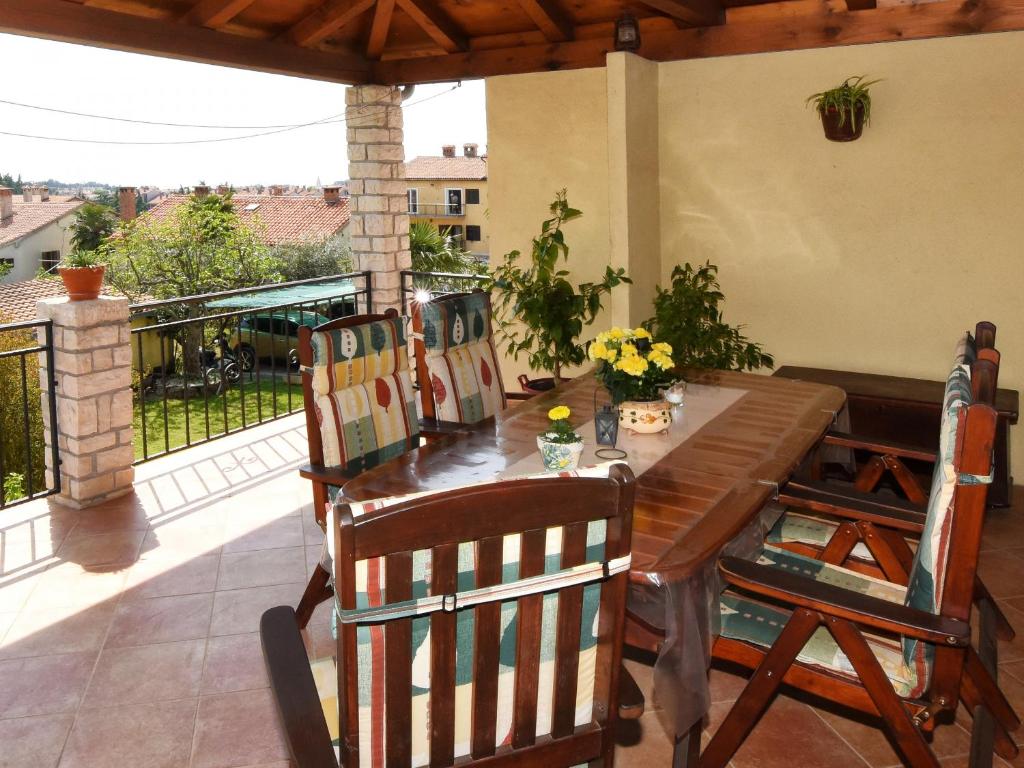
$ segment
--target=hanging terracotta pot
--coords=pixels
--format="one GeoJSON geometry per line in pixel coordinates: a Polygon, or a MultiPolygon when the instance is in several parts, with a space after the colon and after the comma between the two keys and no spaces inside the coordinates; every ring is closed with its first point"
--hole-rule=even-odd
{"type": "Polygon", "coordinates": [[[80,301],[97,299],[100,293],[105,269],[104,264],[90,267],[59,267],[58,271],[62,279],[69,297],[71,301],[80,301]]]}
{"type": "Polygon", "coordinates": [[[861,137],[864,124],[864,111],[862,106],[858,105],[854,110],[852,114],[848,108],[838,109],[832,106],[823,111],[819,111],[825,135],[828,140],[839,142],[846,142],[853,141],[861,137]]]}

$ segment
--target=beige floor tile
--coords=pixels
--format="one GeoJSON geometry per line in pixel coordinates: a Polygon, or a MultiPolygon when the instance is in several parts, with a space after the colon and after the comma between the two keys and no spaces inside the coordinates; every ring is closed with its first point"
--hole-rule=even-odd
{"type": "Polygon", "coordinates": [[[193,557],[184,557],[166,556],[158,552],[141,559],[130,568],[127,575],[125,600],[129,600],[213,592],[216,586],[220,555],[208,555],[193,557]]]}
{"type": "Polygon", "coordinates": [[[288,750],[280,726],[275,704],[269,689],[203,697],[200,702],[196,725],[192,764],[193,768],[229,768],[233,766],[245,766],[288,759],[288,750]]]}
{"type": "Polygon", "coordinates": [[[54,715],[0,720],[0,767],[5,768],[53,768],[57,765],[68,734],[72,726],[73,715],[69,714],[54,715]]]}
{"type": "Polygon", "coordinates": [[[115,606],[109,601],[99,605],[70,612],[66,609],[27,609],[21,612],[8,631],[0,647],[0,658],[12,658],[98,651],[102,645],[113,617],[115,606]]]}
{"type": "Polygon", "coordinates": [[[9,718],[75,712],[88,683],[97,659],[97,652],[32,657],[0,661],[0,718],[9,718]]]}
{"type": "Polygon", "coordinates": [[[272,607],[283,605],[296,606],[305,587],[304,581],[298,583],[261,587],[257,587],[216,592],[210,636],[245,634],[259,631],[259,622],[263,612],[272,607]]]}
{"type": "Polygon", "coordinates": [[[130,766],[134,768],[188,768],[194,728],[197,700],[188,700],[127,706],[108,709],[84,710],[78,716],[67,743],[61,763],[61,768],[92,768],[130,766]]]}
{"type": "Polygon", "coordinates": [[[143,531],[133,530],[117,531],[106,533],[91,533],[81,532],[76,528],[65,540],[58,552],[58,556],[63,560],[94,568],[114,568],[135,562],[138,558],[144,535],[143,531]]]}
{"type": "Polygon", "coordinates": [[[198,696],[206,647],[206,639],[141,646],[108,648],[101,653],[93,676],[82,703],[83,708],[113,707],[122,705],[190,698],[198,696]]]}
{"type": "Polygon", "coordinates": [[[256,522],[244,520],[231,520],[226,523],[224,553],[303,546],[304,538],[301,520],[297,515],[256,522]]]}
{"type": "Polygon", "coordinates": [[[209,638],[207,642],[206,659],[202,677],[201,694],[223,693],[268,687],[269,683],[259,633],[209,638]]]}
{"type": "Polygon", "coordinates": [[[114,618],[106,646],[111,647],[143,645],[206,638],[209,628],[213,593],[150,598],[121,603],[114,618]]]}
{"type": "Polygon", "coordinates": [[[305,550],[302,546],[241,552],[225,551],[221,557],[217,586],[217,590],[230,590],[248,587],[265,586],[302,582],[307,578],[305,550]]]}

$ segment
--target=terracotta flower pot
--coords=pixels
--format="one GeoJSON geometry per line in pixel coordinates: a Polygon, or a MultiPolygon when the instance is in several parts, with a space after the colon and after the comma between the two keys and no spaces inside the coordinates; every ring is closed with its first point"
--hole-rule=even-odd
{"type": "Polygon", "coordinates": [[[839,110],[831,107],[827,110],[819,112],[826,138],[831,141],[844,142],[853,141],[859,138],[862,134],[864,123],[864,114],[863,107],[857,106],[852,117],[848,109],[839,110]]]}
{"type": "Polygon", "coordinates": [[[59,268],[58,271],[63,281],[70,300],[77,301],[92,300],[98,298],[101,290],[105,268],[104,264],[92,267],[85,267],[59,268]]]}
{"type": "Polygon", "coordinates": [[[628,430],[633,434],[653,434],[663,432],[669,429],[672,419],[672,404],[664,400],[654,401],[625,401],[619,405],[619,421],[620,429],[628,430]]]}
{"type": "MultiPolygon", "coordinates": [[[[548,377],[533,379],[529,379],[526,374],[520,374],[517,379],[520,384],[523,391],[533,395],[543,394],[555,388],[555,382],[552,377],[548,377]]],[[[572,379],[562,379],[563,382],[567,382],[572,379]]]]}

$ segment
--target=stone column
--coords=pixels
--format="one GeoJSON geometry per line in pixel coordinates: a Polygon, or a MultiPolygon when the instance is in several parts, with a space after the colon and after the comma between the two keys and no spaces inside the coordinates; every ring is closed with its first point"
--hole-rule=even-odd
{"type": "Polygon", "coordinates": [[[51,319],[53,326],[54,371],[47,371],[45,356],[39,355],[46,439],[47,481],[51,481],[53,470],[47,397],[48,379],[55,377],[58,452],[60,461],[61,492],[54,499],[69,506],[82,508],[131,491],[134,477],[133,448],[130,329],[128,299],[103,296],[96,300],[71,302],[66,296],[37,302],[37,314],[40,319],[51,319]]]}
{"type": "Polygon", "coordinates": [[[392,306],[402,312],[399,271],[411,268],[407,190],[404,172],[402,93],[400,87],[365,85],[350,87],[346,93],[346,107],[351,219],[350,230],[355,270],[372,272],[373,312],[380,313],[392,306]]]}

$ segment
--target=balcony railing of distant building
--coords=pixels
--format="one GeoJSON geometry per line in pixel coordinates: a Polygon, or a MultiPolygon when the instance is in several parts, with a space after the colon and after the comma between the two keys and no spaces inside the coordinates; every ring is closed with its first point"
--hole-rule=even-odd
{"type": "Polygon", "coordinates": [[[136,304],[131,309],[136,464],[302,411],[303,401],[297,357],[298,329],[304,325],[311,328],[335,318],[372,312],[371,272],[361,272],[136,304]]]}
{"type": "Polygon", "coordinates": [[[0,509],[60,492],[60,471],[46,472],[46,430],[50,433],[51,465],[56,469],[59,465],[55,392],[53,338],[52,322],[47,319],[34,321],[0,324],[0,434],[0,509]],[[44,362],[50,376],[42,377],[40,362],[44,362]]]}
{"type": "Polygon", "coordinates": [[[411,306],[414,301],[423,302],[429,301],[438,297],[455,293],[468,292],[483,286],[488,279],[487,275],[425,272],[406,270],[401,272],[401,283],[402,302],[407,312],[411,312],[411,306]]]}
{"type": "Polygon", "coordinates": [[[416,216],[441,218],[439,217],[462,217],[466,215],[465,206],[462,204],[443,203],[439,204],[417,203],[418,204],[409,203],[408,208],[408,214],[416,216]]]}

